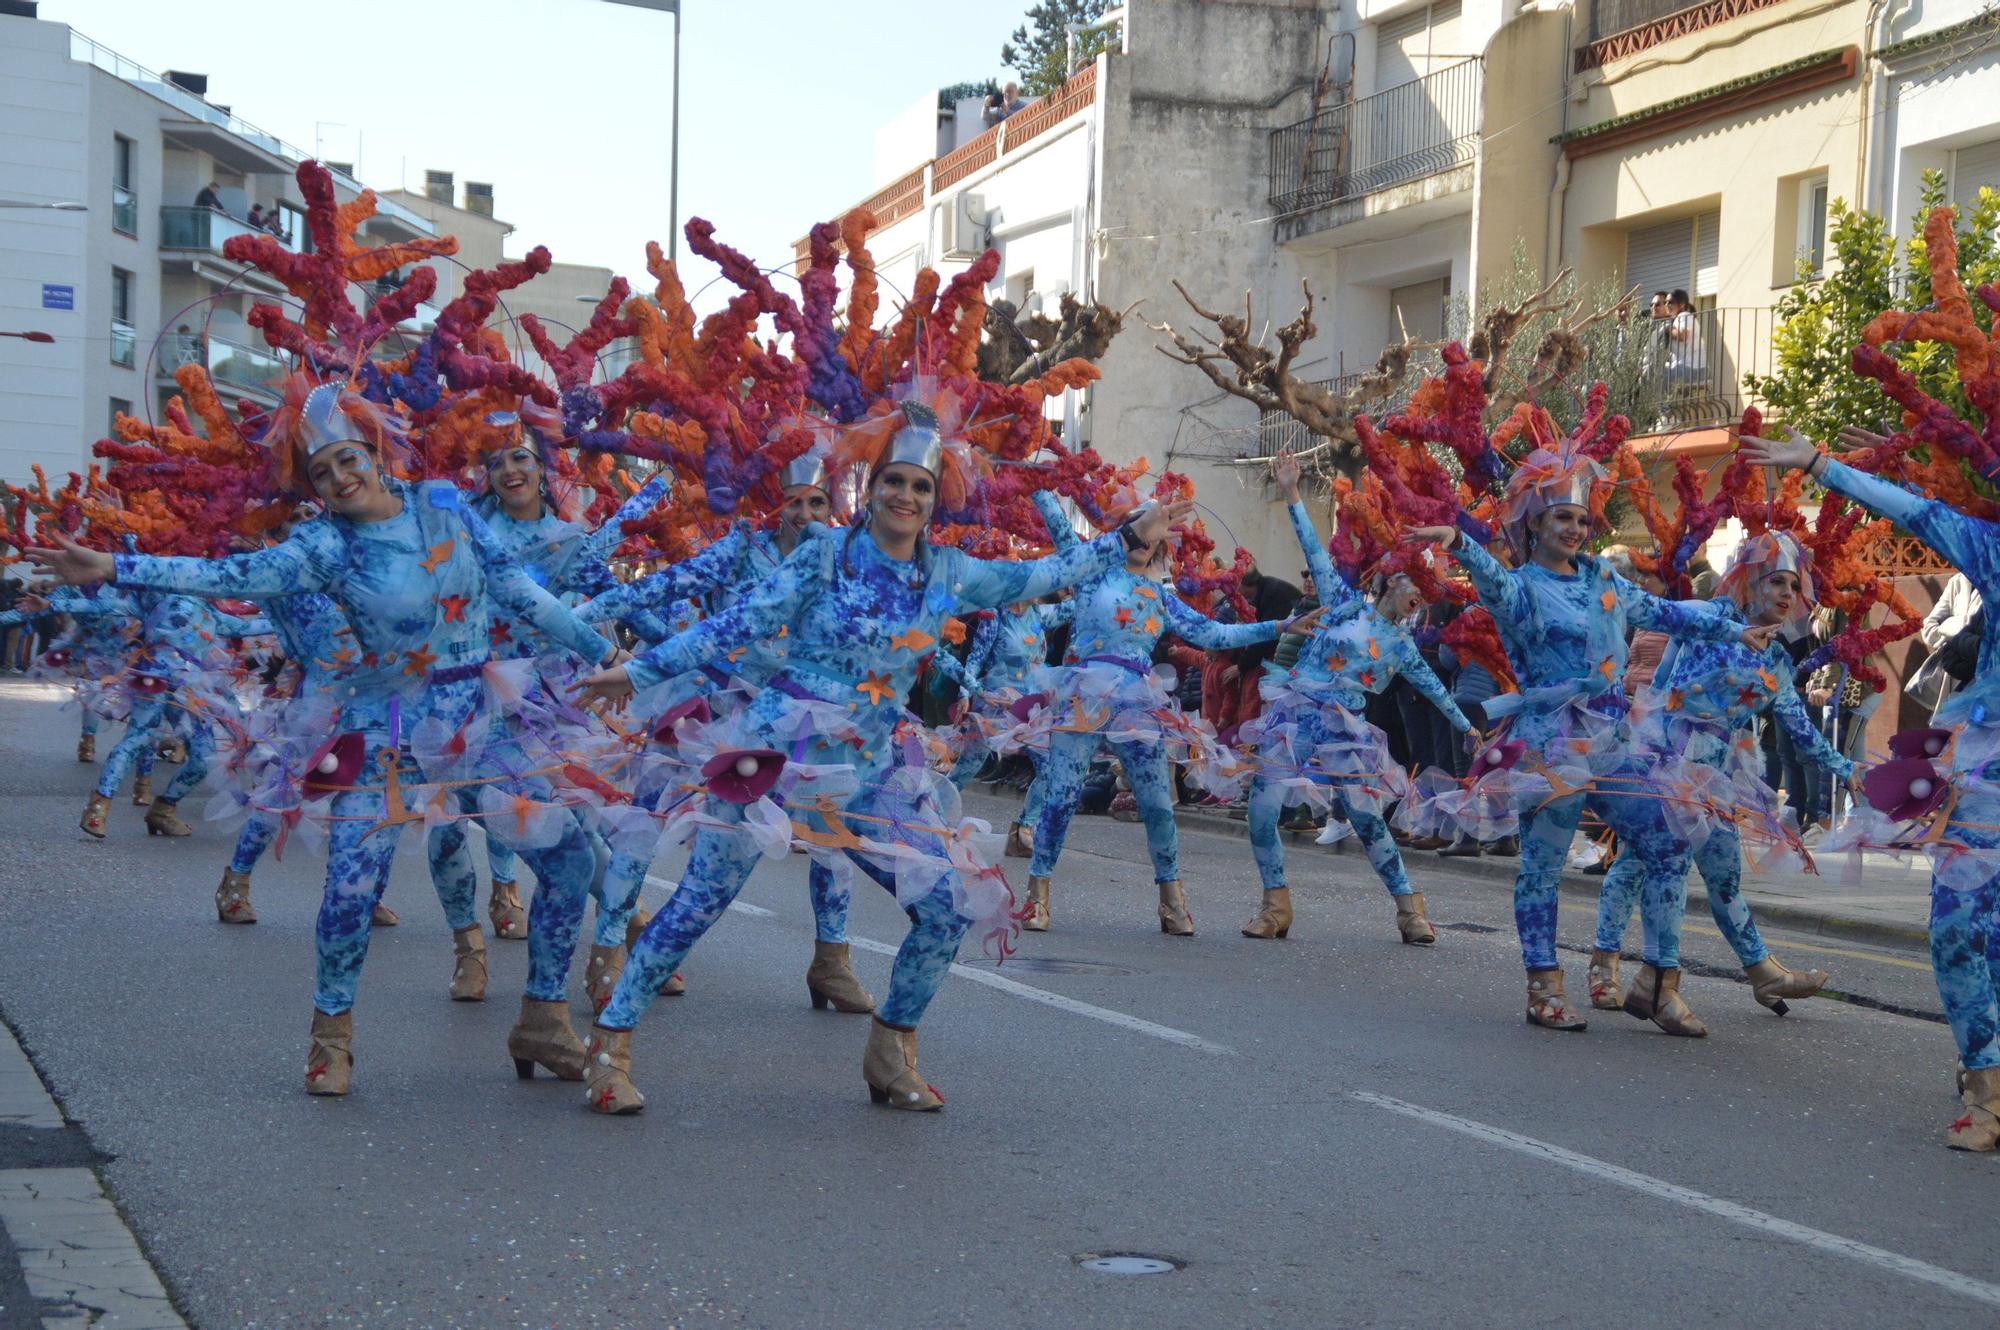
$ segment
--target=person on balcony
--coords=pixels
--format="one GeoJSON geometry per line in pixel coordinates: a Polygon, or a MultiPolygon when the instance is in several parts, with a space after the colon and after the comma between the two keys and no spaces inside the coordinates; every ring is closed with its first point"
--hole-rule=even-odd
{"type": "Polygon", "coordinates": [[[198,209],[203,209],[227,214],[223,205],[219,195],[219,185],[215,182],[211,181],[197,193],[193,206],[198,209]]]}
{"type": "Polygon", "coordinates": [[[1669,295],[1670,318],[1665,332],[1667,379],[1669,385],[1684,392],[1692,390],[1706,381],[1707,372],[1704,333],[1686,290],[1676,288],[1669,295]]]}

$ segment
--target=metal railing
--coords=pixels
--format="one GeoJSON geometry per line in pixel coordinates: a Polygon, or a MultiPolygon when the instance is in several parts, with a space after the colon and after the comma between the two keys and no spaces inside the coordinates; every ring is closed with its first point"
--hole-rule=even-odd
{"type": "MultiPolygon", "coordinates": [[[[310,154],[222,108],[213,105],[162,76],[71,29],[70,58],[95,66],[167,103],[191,117],[224,130],[262,150],[294,164],[309,160],[310,154]]],[[[377,214],[393,217],[425,235],[435,234],[435,227],[428,219],[390,200],[377,197],[377,214]]],[[[357,194],[365,188],[352,176],[340,171],[332,171],[334,182],[357,194]]]]}
{"type": "Polygon", "coordinates": [[[159,373],[167,377],[186,364],[202,364],[212,381],[218,385],[277,394],[291,365],[285,358],[266,348],[259,348],[208,334],[176,332],[163,338],[159,350],[159,373]]]}
{"type": "Polygon", "coordinates": [[[129,368],[136,364],[136,327],[127,321],[114,318],[111,322],[110,337],[110,359],[113,364],[129,368]]]}
{"type": "Polygon", "coordinates": [[[112,219],[114,230],[129,235],[136,235],[138,211],[137,199],[133,191],[123,186],[114,185],[112,219]]]}
{"type": "Polygon", "coordinates": [[[160,248],[172,250],[199,250],[221,256],[225,241],[233,236],[268,234],[231,215],[211,209],[179,206],[164,206],[160,209],[161,223],[160,248]]]}
{"type": "Polygon", "coordinates": [[[1344,201],[1431,176],[1473,160],[1479,139],[1483,61],[1474,57],[1428,76],[1352,102],[1326,108],[1300,122],[1270,132],[1269,202],[1281,212],[1289,213],[1344,201]]]}
{"type": "Polygon", "coordinates": [[[1773,365],[1774,311],[1765,307],[1694,310],[1682,321],[1659,321],[1646,326],[1642,334],[1647,340],[1626,405],[1613,401],[1613,409],[1629,415],[1635,435],[1659,434],[1733,424],[1756,398],[1743,387],[1746,375],[1768,375],[1773,365]]]}

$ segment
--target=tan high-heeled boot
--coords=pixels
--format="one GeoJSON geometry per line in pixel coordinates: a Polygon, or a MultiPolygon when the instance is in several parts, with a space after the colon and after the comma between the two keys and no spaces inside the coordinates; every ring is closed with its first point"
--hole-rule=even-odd
{"type": "Polygon", "coordinates": [[[489,905],[489,914],[496,938],[506,940],[525,940],[528,935],[528,914],[519,896],[516,884],[512,880],[495,879],[492,884],[489,905]]]}
{"type": "Polygon", "coordinates": [[[215,896],[215,902],[219,921],[225,924],[255,924],[258,919],[250,900],[251,876],[226,868],[215,896]]]}
{"type": "Polygon", "coordinates": [[[378,928],[387,928],[399,926],[400,921],[399,915],[379,900],[372,906],[371,919],[371,926],[378,928]]]}
{"type": "Polygon", "coordinates": [[[1241,929],[1242,936],[1263,939],[1281,939],[1287,936],[1293,920],[1293,911],[1288,887],[1264,890],[1258,913],[1241,929]]]}
{"type": "Polygon", "coordinates": [[[149,805],[153,797],[152,783],[149,775],[141,774],[134,778],[132,793],[132,805],[142,807],[149,805]]]}
{"type": "Polygon", "coordinates": [[[645,1098],[631,1080],[630,1030],[613,1030],[594,1025],[587,1050],[584,1076],[586,1102],[592,1111],[608,1115],[630,1115],[644,1110],[645,1098]]]}
{"type": "Polygon", "coordinates": [[[669,976],[668,980],[663,984],[659,992],[659,996],[684,996],[687,991],[687,986],[683,977],[678,971],[669,976]]]}
{"type": "Polygon", "coordinates": [[[1570,1010],[1566,1004],[1563,972],[1559,969],[1528,972],[1526,1021],[1531,1024],[1559,1031],[1581,1031],[1587,1029],[1587,1021],[1570,1010]]]}
{"type": "Polygon", "coordinates": [[[79,738],[77,749],[77,760],[81,763],[94,762],[96,755],[95,736],[87,734],[79,738]]]}
{"type": "Polygon", "coordinates": [[[1623,1010],[1636,1018],[1650,1020],[1665,1032],[1677,1036],[1695,1038],[1707,1037],[1708,1030],[1678,993],[1682,971],[1678,967],[1664,968],[1646,962],[1635,977],[1623,1000],[1623,1010]]]}
{"type": "Polygon", "coordinates": [[[1821,970],[1791,971],[1774,957],[1767,956],[1765,960],[1745,968],[1756,1002],[1782,1017],[1788,1010],[1787,999],[1805,999],[1815,996],[1830,979],[1830,973],[1821,970]]]}
{"type": "Polygon", "coordinates": [[[185,837],[192,835],[192,827],[177,816],[177,801],[161,797],[154,800],[144,819],[148,834],[172,837],[185,837]]]}
{"type": "Polygon", "coordinates": [[[1016,821],[1010,826],[1004,850],[1004,857],[1017,858],[1031,858],[1033,852],[1031,835],[1022,822],[1016,821]]]}
{"type": "Polygon", "coordinates": [[[1022,923],[1023,930],[1045,932],[1050,929],[1050,878],[1031,876],[1028,880],[1026,891],[1028,909],[1022,923]]]}
{"type": "Polygon", "coordinates": [[[476,1002],[485,1000],[488,977],[484,936],[478,924],[454,931],[453,940],[455,963],[449,994],[452,1001],[476,1002]]]}
{"type": "Polygon", "coordinates": [[[873,1012],[876,1002],[851,969],[850,946],[846,943],[828,943],[815,940],[813,959],[806,975],[812,1007],[817,1010],[831,1006],[836,1012],[854,1014],[873,1012]]]}
{"type": "Polygon", "coordinates": [[[544,1067],[563,1080],[580,1081],[584,1076],[585,1047],[570,1025],[566,1002],[537,1000],[523,996],[519,1020],[508,1036],[507,1048],[519,1079],[533,1079],[536,1064],[544,1067]]]}
{"type": "Polygon", "coordinates": [[[1157,883],[1159,895],[1158,915],[1161,931],[1172,936],[1194,936],[1196,931],[1194,922],[1186,904],[1181,881],[1175,880],[1157,883]]]}
{"type": "Polygon", "coordinates": [[[1587,988],[1590,1004],[1593,1008],[1601,1010],[1622,1010],[1624,1002],[1620,969],[1620,952],[1593,949],[1587,975],[1587,988]]]}
{"type": "Polygon", "coordinates": [[[593,943],[589,950],[583,984],[593,1015],[602,1011],[609,1002],[626,964],[627,952],[623,946],[605,947],[593,943]]]}
{"type": "Polygon", "coordinates": [[[628,954],[636,947],[638,941],[654,917],[639,907],[635,908],[625,931],[625,948],[628,954]]]}
{"type": "Polygon", "coordinates": [[[863,1071],[872,1102],[907,1111],[936,1111],[944,1106],[944,1098],[917,1073],[917,1042],[915,1029],[888,1025],[877,1017],[873,1022],[864,1055],[863,1071]]]}
{"type": "Polygon", "coordinates": [[[160,741],[156,750],[157,756],[162,760],[176,764],[185,764],[188,755],[185,741],[178,736],[169,736],[160,741]]]}
{"type": "Polygon", "coordinates": [[[88,800],[79,825],[84,832],[94,837],[101,839],[105,838],[110,798],[93,792],[88,800]]]}
{"type": "Polygon", "coordinates": [[[1961,1097],[1967,1111],[1948,1126],[1946,1142],[1950,1148],[1974,1152],[1991,1152],[2000,1146],[2000,1067],[1963,1071],[1961,1097]]]}
{"type": "Polygon", "coordinates": [[[353,1060],[351,1050],[353,1023],[351,1011],[330,1015],[315,1009],[311,1026],[311,1039],[305,1076],[305,1088],[309,1094],[323,1096],[345,1096],[350,1091],[353,1060]]]}
{"type": "Polygon", "coordinates": [[[1402,942],[1409,945],[1433,945],[1436,940],[1436,933],[1426,914],[1424,898],[1422,892],[1414,892],[1408,895],[1393,897],[1396,907],[1396,920],[1402,942]]]}

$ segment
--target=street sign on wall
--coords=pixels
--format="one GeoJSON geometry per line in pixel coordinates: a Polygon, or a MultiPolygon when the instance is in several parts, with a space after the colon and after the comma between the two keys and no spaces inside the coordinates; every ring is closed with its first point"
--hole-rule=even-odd
{"type": "Polygon", "coordinates": [[[75,286],[66,284],[44,283],[41,288],[41,305],[43,309],[58,310],[75,310],[75,286]]]}

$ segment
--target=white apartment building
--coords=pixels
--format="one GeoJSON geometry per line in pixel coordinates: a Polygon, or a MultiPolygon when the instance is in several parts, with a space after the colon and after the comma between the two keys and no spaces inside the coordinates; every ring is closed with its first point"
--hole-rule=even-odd
{"type": "MultiPolygon", "coordinates": [[[[288,366],[245,321],[254,303],[290,298],[272,279],[222,257],[226,239],[250,231],[245,221],[253,204],[279,213],[290,245],[309,244],[294,171],[307,155],[207,98],[206,78],[182,72],[156,73],[59,23],[37,19],[30,0],[0,0],[0,332],[46,332],[51,344],[0,337],[0,478],[24,484],[39,463],[54,484],[85,466],[119,410],[154,420],[178,389],[171,374],[190,359],[202,359],[223,398],[271,405],[288,366]],[[223,211],[194,207],[196,196],[215,183],[223,211]]],[[[388,243],[455,233],[461,241],[458,261],[435,259],[439,291],[398,331],[414,343],[462,286],[463,264],[486,268],[501,262],[510,225],[491,216],[492,187],[466,183],[468,209],[452,204],[450,176],[443,176],[443,198],[392,190],[378,195],[376,215],[360,229],[364,243],[388,243]]],[[[581,324],[611,281],[610,269],[563,264],[506,298],[511,313],[534,312],[555,330],[581,324]]],[[[340,201],[354,199],[363,186],[337,164],[330,164],[340,201]]],[[[610,347],[600,361],[613,374],[630,358],[629,344],[610,347]]],[[[518,338],[523,363],[540,365],[523,336],[518,338]]]]}

